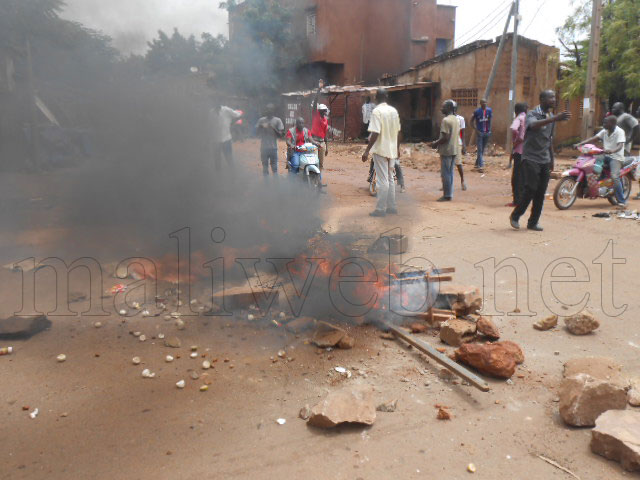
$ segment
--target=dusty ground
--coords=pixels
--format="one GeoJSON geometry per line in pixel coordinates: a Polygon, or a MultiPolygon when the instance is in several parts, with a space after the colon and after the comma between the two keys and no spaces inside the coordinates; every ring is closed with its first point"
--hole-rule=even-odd
{"type": "MultiPolygon", "coordinates": [[[[544,454],[584,479],[607,480],[624,475],[619,466],[589,452],[590,430],[564,427],[554,401],[564,361],[578,355],[608,355],[623,363],[628,373],[640,372],[640,331],[638,327],[638,221],[592,218],[593,213],[610,209],[607,201],[578,201],[572,210],[560,212],[548,200],[543,217],[544,232],[513,231],[508,226],[509,172],[502,168],[506,158],[491,158],[487,174],[473,173],[466,158],[468,191],[461,192],[457,185],[453,203],[436,204],[440,184],[434,156],[420,153],[404,160],[408,192],[399,196],[399,217],[369,218],[375,200],[367,194],[366,168],[360,161],[361,145],[335,146],[326,162],[330,205],[325,212],[325,229],[332,233],[351,232],[366,241],[399,226],[412,240],[408,257],[423,257],[445,266],[455,266],[457,282],[487,287],[485,298],[505,314],[494,318],[505,338],[520,343],[527,357],[511,384],[491,379],[492,392],[483,393],[468,386],[441,381],[435,363],[396,342],[381,339],[373,326],[350,328],[357,342],[354,350],[322,352],[305,343],[307,335],[295,336],[267,323],[255,325],[242,318],[187,321],[187,330],[179,331],[163,318],[122,320],[116,315],[101,319],[103,328],[93,328],[94,319],[75,317],[55,318],[51,329],[25,341],[12,342],[14,354],[0,358],[0,479],[123,478],[237,479],[312,478],[353,479],[421,478],[466,479],[468,463],[477,465],[476,479],[562,479],[571,477],[536,457],[544,454]],[[310,428],[296,416],[303,405],[315,403],[333,388],[349,383],[371,383],[380,402],[398,398],[398,411],[380,414],[372,428],[344,427],[329,432],[310,428]],[[577,338],[560,329],[538,333],[530,324],[561,304],[577,304],[588,293],[590,307],[603,322],[596,334],[577,338]],[[582,261],[588,278],[583,283],[556,283],[553,289],[559,301],[549,300],[549,287],[541,288],[545,267],[564,256],[582,261]],[[497,275],[495,292],[476,264],[513,257],[522,259],[528,270],[528,279],[506,268],[497,275]],[[203,380],[190,380],[188,372],[202,361],[189,358],[189,345],[217,362],[209,372],[212,383],[206,393],[197,391],[203,380]],[[627,261],[615,267],[615,272],[594,262],[613,239],[616,257],[627,261]],[[532,317],[515,314],[517,287],[527,287],[532,317]],[[155,335],[179,335],[182,349],[167,349],[155,335]],[[354,377],[337,382],[329,373],[336,366],[349,367],[354,377]],[[449,405],[453,420],[437,421],[435,404],[449,405]],[[139,374],[145,366],[158,374],[155,379],[143,379],[139,374]],[[137,329],[150,337],[143,344],[128,333],[137,329]],[[611,302],[617,307],[628,303],[627,311],[612,318],[611,302]],[[282,348],[294,361],[270,360],[282,348]],[[168,353],[182,357],[170,364],[163,361],[168,353]],[[188,386],[178,391],[174,383],[184,377],[188,386]],[[144,365],[132,366],[131,357],[140,356],[144,365]],[[59,352],[68,355],[65,363],[55,362],[59,352]],[[27,414],[37,407],[41,413],[33,420],[27,414]]],[[[0,181],[4,208],[18,209],[24,218],[39,219],[40,228],[5,227],[1,242],[3,264],[17,260],[33,248],[44,249],[59,233],[49,211],[55,211],[55,192],[62,192],[72,172],[58,171],[46,176],[5,175],[0,181]]],[[[5,317],[20,308],[20,275],[2,268],[0,313],[5,317]]],[[[249,159],[257,147],[253,141],[236,146],[239,155],[249,159]]],[[[93,226],[87,237],[99,243],[104,233],[93,226]]],[[[520,297],[518,307],[526,313],[526,300],[520,297]]],[[[426,333],[426,340],[439,345],[438,339],[426,333]]],[[[257,162],[247,160],[248,168],[258,170],[257,162]]],[[[105,289],[117,281],[108,277],[105,289]]],[[[561,268],[555,274],[571,274],[561,268]]]]}

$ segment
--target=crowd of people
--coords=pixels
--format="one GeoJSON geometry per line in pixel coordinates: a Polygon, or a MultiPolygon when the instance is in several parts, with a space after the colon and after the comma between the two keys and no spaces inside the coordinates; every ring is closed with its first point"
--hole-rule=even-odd
{"type": "MultiPolygon", "coordinates": [[[[513,229],[520,229],[520,219],[531,206],[527,224],[528,230],[543,231],[540,221],[550,176],[554,166],[553,140],[556,123],[569,120],[572,114],[567,111],[553,114],[557,101],[555,91],[547,90],[540,93],[538,106],[530,110],[526,103],[516,103],[511,130],[513,148],[508,166],[513,169],[511,181],[513,200],[507,205],[514,209],[508,218],[513,229]]],[[[376,209],[369,214],[375,217],[397,214],[396,180],[401,192],[405,191],[404,178],[400,162],[401,125],[398,110],[389,104],[389,92],[381,87],[376,93],[375,103],[367,96],[362,107],[362,136],[367,138],[367,145],[361,161],[370,163],[369,182],[375,177],[377,196],[376,209]]],[[[324,161],[328,154],[329,108],[318,101],[322,84],[313,99],[311,130],[306,127],[304,118],[299,117],[292,128],[285,130],[282,120],[275,115],[276,108],[272,103],[266,106],[265,115],[258,120],[255,128],[261,144],[260,156],[265,176],[278,174],[278,139],[284,138],[287,146],[287,167],[291,173],[298,173],[300,148],[308,143],[317,146],[320,171],[324,170],[324,161]]],[[[639,123],[635,117],[625,112],[624,103],[614,104],[604,120],[603,129],[594,136],[574,145],[578,147],[589,143],[602,142],[604,150],[602,160],[609,168],[614,185],[615,198],[619,206],[627,205],[619,173],[626,157],[631,154],[633,139],[638,137],[639,123]]],[[[430,144],[440,155],[442,193],[439,202],[453,201],[455,169],[459,173],[462,191],[467,189],[462,159],[466,152],[465,119],[457,113],[457,103],[446,99],[441,106],[442,119],[438,139],[430,144]]],[[[211,115],[214,131],[213,157],[219,169],[223,156],[229,164],[233,163],[231,124],[242,117],[243,112],[215,103],[211,115]]],[[[468,122],[475,131],[477,150],[474,168],[482,173],[485,165],[484,155],[492,133],[493,111],[483,98],[468,122]]],[[[640,192],[635,198],[640,200],[640,192]]]]}

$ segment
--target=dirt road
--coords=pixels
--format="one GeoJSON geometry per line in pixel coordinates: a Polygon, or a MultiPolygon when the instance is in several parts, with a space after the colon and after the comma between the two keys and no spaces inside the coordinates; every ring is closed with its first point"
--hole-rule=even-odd
{"type": "MultiPolygon", "coordinates": [[[[330,478],[335,479],[460,479],[468,477],[467,464],[476,464],[476,479],[563,479],[572,477],[537,458],[538,454],[552,459],[584,479],[609,480],[624,475],[619,466],[589,452],[590,430],[566,428],[559,417],[556,399],[563,362],[576,356],[605,355],[621,362],[628,373],[640,372],[640,331],[638,327],[638,221],[595,218],[591,214],[611,209],[607,201],[578,201],[573,210],[559,211],[547,200],[542,221],[545,232],[514,231],[508,225],[509,171],[502,168],[507,158],[492,157],[486,175],[472,172],[467,158],[468,191],[460,192],[457,175],[454,202],[438,204],[440,182],[435,156],[418,152],[404,157],[407,192],[399,195],[399,215],[380,219],[368,217],[375,200],[367,194],[366,167],[360,161],[362,145],[335,146],[326,161],[329,207],[322,213],[329,233],[348,232],[367,242],[396,227],[410,237],[410,251],[403,260],[418,256],[457,269],[456,282],[485,287],[485,302],[503,313],[493,318],[505,338],[521,345],[527,358],[510,383],[490,379],[491,393],[440,379],[435,363],[394,341],[381,339],[373,326],[349,327],[357,342],[353,350],[322,351],[308,344],[306,334],[296,336],[267,323],[253,324],[244,317],[188,321],[186,330],[176,330],[173,321],[135,317],[123,322],[117,314],[100,319],[101,329],[94,326],[95,320],[81,317],[55,317],[52,328],[26,341],[11,342],[16,352],[0,358],[0,465],[1,479],[149,479],[153,478],[220,479],[330,478]],[[380,413],[373,427],[348,426],[326,431],[309,428],[297,415],[303,405],[312,405],[332,390],[349,382],[372,384],[377,402],[399,399],[395,413],[380,413]],[[543,333],[531,328],[534,320],[581,301],[587,294],[589,307],[601,320],[601,328],[593,335],[576,338],[561,328],[543,333]],[[545,277],[556,260],[570,258],[575,270],[562,263],[552,274],[577,277],[577,281],[550,283],[545,277]],[[509,258],[521,270],[501,269],[495,276],[495,289],[491,288],[493,258],[497,263],[509,258]],[[338,365],[353,371],[351,379],[336,380],[329,372],[338,365]],[[158,334],[180,337],[182,349],[166,348],[158,334]],[[450,406],[451,421],[437,421],[435,404],[450,406]],[[206,373],[201,369],[202,355],[218,362],[206,373]],[[201,392],[202,374],[209,373],[209,391],[201,392]],[[142,379],[143,367],[156,372],[156,379],[142,379]],[[198,346],[198,359],[189,358],[190,345],[198,346]],[[614,245],[615,265],[612,276],[610,240],[614,245]],[[137,331],[147,336],[145,343],[129,333],[137,331]],[[174,387],[179,379],[187,380],[184,391],[174,387]],[[198,371],[201,378],[193,381],[188,370],[198,371]],[[276,358],[282,348],[291,361],[276,358]],[[40,413],[34,420],[27,415],[36,407],[40,413]],[[141,357],[142,365],[131,365],[133,356],[141,357]],[[64,363],[55,362],[61,352],[68,357],[64,363]],[[173,363],[165,363],[167,353],[177,357],[173,363]]],[[[0,181],[5,203],[41,220],[39,228],[8,228],[1,241],[3,264],[14,261],[32,247],[45,252],[60,229],[41,206],[63,190],[72,172],[55,172],[46,177],[4,176],[0,181]]],[[[2,270],[1,315],[5,317],[20,309],[20,274],[2,270]]],[[[251,140],[235,147],[250,171],[260,172],[257,161],[251,160],[258,145],[251,140]]],[[[97,244],[112,232],[93,226],[75,225],[97,244]]],[[[425,340],[441,347],[437,338],[426,333],[425,340]]]]}

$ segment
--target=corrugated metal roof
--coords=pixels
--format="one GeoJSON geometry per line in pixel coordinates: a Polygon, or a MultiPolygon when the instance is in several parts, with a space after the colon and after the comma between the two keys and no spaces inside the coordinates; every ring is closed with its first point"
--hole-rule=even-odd
{"type": "MultiPolygon", "coordinates": [[[[417,83],[393,85],[394,86],[363,86],[359,85],[339,86],[334,85],[325,87],[319,91],[323,95],[350,93],[369,93],[374,94],[380,88],[384,88],[388,91],[394,91],[405,90],[429,87],[435,85],[437,82],[417,82],[417,83]]],[[[297,91],[284,93],[281,95],[287,97],[298,96],[307,97],[315,94],[318,90],[305,90],[303,91],[297,91]]]]}

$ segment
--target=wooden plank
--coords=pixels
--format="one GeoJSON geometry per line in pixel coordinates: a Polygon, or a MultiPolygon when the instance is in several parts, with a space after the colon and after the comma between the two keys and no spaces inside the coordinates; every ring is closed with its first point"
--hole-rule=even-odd
{"type": "Polygon", "coordinates": [[[480,390],[484,392],[490,391],[490,388],[486,381],[455,362],[445,355],[439,352],[429,344],[417,338],[398,327],[387,323],[384,325],[395,335],[408,343],[449,370],[480,390]]]}

